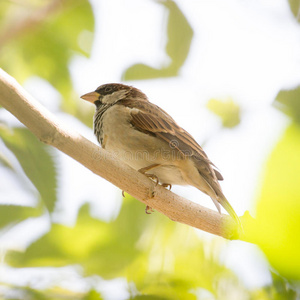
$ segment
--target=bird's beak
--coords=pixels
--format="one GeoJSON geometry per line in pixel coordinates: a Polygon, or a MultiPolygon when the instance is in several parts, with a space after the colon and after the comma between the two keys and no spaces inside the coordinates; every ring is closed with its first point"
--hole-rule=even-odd
{"type": "Polygon", "coordinates": [[[96,92],[89,92],[91,93],[87,93],[81,96],[80,98],[81,98],[92,103],[93,103],[98,100],[99,100],[100,94],[96,92]]]}

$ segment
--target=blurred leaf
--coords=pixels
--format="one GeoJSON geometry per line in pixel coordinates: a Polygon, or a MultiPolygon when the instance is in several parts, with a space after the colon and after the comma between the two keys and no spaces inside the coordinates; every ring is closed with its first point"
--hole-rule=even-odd
{"type": "Polygon", "coordinates": [[[37,300],[61,300],[65,299],[80,300],[101,300],[103,299],[97,291],[93,290],[88,291],[84,293],[80,292],[77,292],[70,290],[63,289],[55,286],[51,288],[43,290],[39,289],[32,288],[27,286],[12,286],[6,287],[4,284],[2,287],[0,283],[0,285],[2,292],[6,289],[6,293],[0,294],[0,295],[5,297],[0,299],[14,299],[37,300]],[[14,298],[10,297],[14,294],[14,298]]]}
{"type": "Polygon", "coordinates": [[[129,299],[131,300],[166,300],[170,299],[162,296],[148,295],[138,295],[132,298],[129,299]]]}
{"type": "Polygon", "coordinates": [[[0,152],[0,163],[1,165],[10,169],[13,170],[13,167],[10,161],[9,160],[4,154],[0,152]]]}
{"type": "MultiPolygon", "coordinates": [[[[37,289],[33,289],[28,287],[15,287],[13,294],[16,294],[16,290],[17,291],[17,295],[21,296],[23,298],[15,298],[17,299],[42,300],[56,300],[53,298],[51,298],[42,291],[38,291],[37,289]]],[[[4,298],[7,299],[13,299],[11,298],[4,298]]]]}
{"type": "Polygon", "coordinates": [[[118,218],[109,224],[92,218],[89,213],[89,205],[84,205],[80,210],[76,226],[72,228],[57,224],[53,224],[50,232],[29,247],[25,253],[12,252],[7,255],[7,262],[17,267],[54,266],[76,265],[80,264],[88,275],[97,274],[105,278],[127,277],[128,282],[134,282],[141,295],[150,295],[155,299],[197,299],[190,291],[200,286],[216,294],[218,286],[215,281],[216,277],[226,279],[230,278],[232,283],[227,285],[236,284],[235,276],[223,266],[219,264],[219,243],[213,244],[204,252],[203,244],[198,238],[192,228],[173,222],[157,212],[149,216],[144,213],[144,205],[133,199],[126,199],[118,218]]]}
{"type": "Polygon", "coordinates": [[[43,213],[41,207],[36,208],[34,207],[21,206],[11,205],[0,205],[0,228],[2,228],[7,225],[20,222],[30,217],[37,217],[41,215],[43,213]]]}
{"type": "Polygon", "coordinates": [[[257,212],[256,225],[252,227],[252,234],[258,245],[262,248],[271,264],[280,274],[288,279],[300,280],[300,258],[299,254],[300,248],[300,236],[299,232],[300,224],[300,146],[300,127],[294,123],[289,126],[281,139],[273,151],[268,161],[266,168],[260,197],[257,203],[257,212]]]}
{"type": "MultiPolygon", "coordinates": [[[[224,240],[218,239],[210,243],[204,244],[198,237],[194,229],[175,222],[172,222],[160,214],[155,213],[156,220],[148,224],[140,238],[137,247],[143,251],[140,256],[136,258],[127,270],[127,280],[135,282],[136,287],[141,294],[161,297],[164,299],[196,299],[195,295],[191,293],[191,290],[201,287],[216,295],[219,287],[215,280],[216,276],[221,283],[220,279],[230,278],[236,285],[235,277],[232,273],[219,263],[219,255],[220,245],[224,243],[224,240]]],[[[229,289],[231,284],[227,284],[229,289]]]]}
{"type": "Polygon", "coordinates": [[[73,228],[58,224],[53,225],[50,232],[29,247],[25,253],[12,253],[9,260],[10,263],[16,266],[62,266],[80,263],[85,270],[86,274],[99,274],[106,278],[112,278],[122,274],[122,270],[137,256],[140,251],[136,249],[135,245],[143,229],[143,224],[146,220],[146,216],[143,211],[145,208],[136,201],[131,200],[126,202],[123,206],[119,217],[111,223],[107,223],[92,218],[89,213],[89,205],[84,205],[80,210],[76,226],[73,228]]]}
{"type": "Polygon", "coordinates": [[[277,300],[292,300],[292,299],[296,300],[298,299],[296,290],[292,288],[291,284],[288,281],[288,280],[272,272],[271,275],[272,275],[273,283],[273,288],[270,289],[270,293],[272,294],[272,299],[277,300]]]}
{"type": "Polygon", "coordinates": [[[0,57],[0,63],[3,69],[4,69],[19,81],[23,82],[30,76],[37,75],[49,81],[56,89],[60,91],[64,98],[63,106],[66,111],[74,114],[76,110],[69,69],[69,62],[75,52],[87,55],[91,48],[92,37],[91,36],[94,29],[94,19],[90,3],[86,0],[70,1],[72,0],[56,1],[39,1],[39,5],[34,5],[35,3],[31,1],[23,5],[8,1],[0,7],[6,11],[5,18],[0,19],[0,42],[1,46],[0,57]]]}
{"type": "Polygon", "coordinates": [[[162,4],[167,8],[169,15],[167,30],[168,41],[166,47],[166,52],[172,60],[171,66],[175,73],[174,75],[177,75],[177,73],[180,68],[184,63],[188,55],[193,35],[193,31],[188,21],[175,2],[171,0],[162,0],[158,2],[162,4]]]}
{"type": "Polygon", "coordinates": [[[180,283],[176,286],[162,285],[158,283],[157,285],[153,284],[152,288],[147,290],[147,294],[137,296],[130,299],[139,300],[146,299],[163,300],[179,300],[183,299],[190,300],[195,300],[197,299],[196,295],[193,294],[186,290],[183,291],[181,288],[180,283]]]}
{"type": "Polygon", "coordinates": [[[1,127],[0,130],[0,136],[6,145],[15,155],[22,167],[25,173],[38,190],[42,199],[49,211],[52,211],[57,200],[56,191],[57,185],[55,163],[51,155],[48,150],[49,148],[38,140],[27,128],[16,128],[11,130],[1,127]]]}
{"type": "Polygon", "coordinates": [[[141,63],[138,63],[128,68],[123,76],[124,81],[125,80],[141,80],[157,78],[162,77],[170,77],[175,76],[178,74],[174,74],[174,70],[172,66],[166,67],[162,67],[161,69],[157,69],[141,63]]]}
{"type": "Polygon", "coordinates": [[[300,121],[300,86],[298,86],[298,87],[292,90],[284,90],[280,91],[276,97],[274,104],[275,106],[276,107],[286,114],[293,118],[293,120],[294,120],[299,123],[300,121]]]}
{"type": "Polygon", "coordinates": [[[100,292],[94,291],[96,290],[92,290],[81,300],[101,300],[103,299],[99,293],[100,292]]]}
{"type": "Polygon", "coordinates": [[[300,1],[298,0],[288,0],[288,2],[290,6],[290,8],[294,16],[299,23],[300,21],[300,1]]]}
{"type": "Polygon", "coordinates": [[[221,118],[222,123],[223,127],[232,128],[236,126],[240,123],[240,108],[233,100],[229,99],[224,101],[215,99],[212,99],[208,101],[207,106],[208,109],[221,118]]]}
{"type": "Polygon", "coordinates": [[[162,63],[162,67],[158,69],[139,63],[133,65],[126,70],[123,75],[124,80],[134,80],[149,79],[161,77],[166,77],[177,76],[188,55],[193,35],[193,31],[185,16],[183,14],[175,2],[171,0],[158,1],[159,4],[164,5],[168,12],[168,16],[167,35],[168,39],[165,51],[171,60],[171,63],[162,63]]]}

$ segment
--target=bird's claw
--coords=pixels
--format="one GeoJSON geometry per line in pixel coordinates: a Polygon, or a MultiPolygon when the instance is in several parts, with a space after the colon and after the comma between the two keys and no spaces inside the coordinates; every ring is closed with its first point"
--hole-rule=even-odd
{"type": "Polygon", "coordinates": [[[147,205],[145,209],[145,213],[147,214],[151,214],[153,212],[155,211],[151,208],[151,207],[147,205]]]}
{"type": "Polygon", "coordinates": [[[166,188],[170,191],[172,187],[172,185],[167,183],[164,183],[160,185],[165,188],[166,188]]]}
{"type": "Polygon", "coordinates": [[[147,174],[146,172],[159,166],[161,165],[159,164],[152,164],[152,165],[139,169],[138,171],[154,181],[156,183],[156,187],[158,185],[159,181],[158,177],[156,175],[152,174],[147,174]]]}
{"type": "Polygon", "coordinates": [[[144,175],[151,179],[155,182],[155,186],[157,186],[159,182],[159,180],[157,176],[153,174],[147,174],[145,173],[144,175]]]}

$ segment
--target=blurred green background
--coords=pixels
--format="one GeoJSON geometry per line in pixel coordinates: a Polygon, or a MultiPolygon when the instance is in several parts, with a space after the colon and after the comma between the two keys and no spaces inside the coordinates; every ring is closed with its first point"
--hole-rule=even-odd
{"type": "MultiPolygon", "coordinates": [[[[149,216],[144,213],[144,206],[129,195],[122,199],[121,192],[56,150],[41,143],[9,113],[0,107],[0,294],[3,299],[277,299],[300,299],[300,101],[300,52],[299,1],[233,1],[114,0],[110,1],[64,0],[1,0],[0,5],[0,66],[18,81],[63,122],[95,142],[92,132],[92,118],[94,109],[78,97],[106,82],[123,82],[141,88],[152,101],[165,109],[196,138],[225,177],[224,192],[240,216],[249,212],[256,220],[244,223],[249,243],[225,240],[173,222],[156,212],[149,216]]],[[[209,207],[214,207],[204,196],[194,189],[173,187],[175,192],[209,207]]]]}

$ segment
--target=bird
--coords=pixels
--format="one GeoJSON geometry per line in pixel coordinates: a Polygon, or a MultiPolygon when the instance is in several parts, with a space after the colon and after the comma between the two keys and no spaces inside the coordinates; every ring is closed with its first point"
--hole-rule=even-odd
{"type": "MultiPolygon", "coordinates": [[[[164,186],[170,188],[174,185],[188,185],[193,186],[211,198],[219,213],[221,213],[221,205],[238,224],[242,223],[222,191],[219,181],[223,180],[223,177],[216,167],[210,160],[202,148],[190,134],[176,123],[174,119],[165,111],[158,106],[149,101],[147,96],[140,90],[134,87],[119,83],[108,83],[100,86],[94,91],[81,95],[82,99],[92,103],[96,106],[94,117],[94,133],[102,148],[115,154],[120,160],[164,186]]],[[[148,212],[148,205],[145,212],[148,212]]]]}

